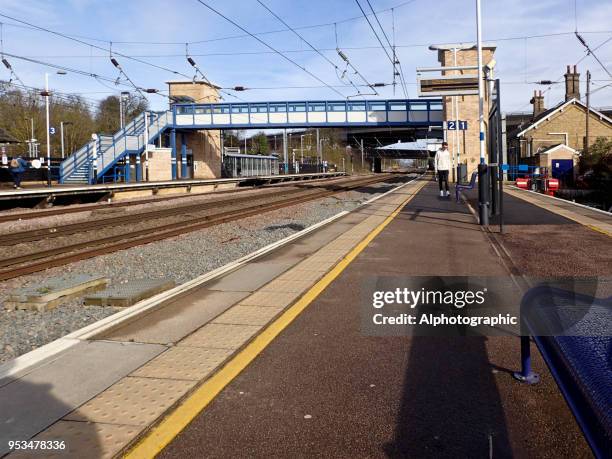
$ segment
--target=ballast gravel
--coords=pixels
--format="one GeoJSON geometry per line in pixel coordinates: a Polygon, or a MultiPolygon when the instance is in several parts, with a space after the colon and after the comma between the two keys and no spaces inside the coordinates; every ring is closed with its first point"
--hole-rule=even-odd
{"type": "MultiPolygon", "coordinates": [[[[397,179],[392,183],[382,183],[370,185],[366,189],[352,191],[227,223],[179,236],[78,262],[3,282],[0,288],[0,363],[5,362],[115,313],[122,309],[113,307],[83,306],[83,298],[72,299],[52,310],[43,312],[18,310],[14,311],[5,310],[3,304],[9,294],[23,287],[44,284],[46,279],[72,273],[106,276],[114,283],[124,283],[134,279],[172,279],[179,285],[330,217],[342,211],[353,209],[365,201],[399,185],[397,179]]],[[[413,177],[403,177],[407,181],[413,177]]]]}

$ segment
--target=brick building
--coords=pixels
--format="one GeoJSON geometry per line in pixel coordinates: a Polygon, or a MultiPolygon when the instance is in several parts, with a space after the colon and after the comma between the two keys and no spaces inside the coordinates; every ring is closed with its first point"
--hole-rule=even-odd
{"type": "MultiPolygon", "coordinates": [[[[530,120],[519,124],[508,136],[508,152],[510,164],[516,164],[523,163],[551,167],[553,159],[567,159],[572,158],[576,164],[580,154],[584,149],[587,142],[586,124],[587,112],[587,106],[580,99],[579,79],[580,75],[575,67],[568,66],[565,76],[565,99],[550,109],[546,109],[542,92],[535,92],[531,100],[533,107],[533,113],[530,120]],[[560,145],[568,148],[553,148],[560,145]],[[556,158],[559,154],[564,158],[556,158]]],[[[591,108],[589,112],[589,125],[588,144],[592,145],[598,137],[612,138],[612,119],[601,112],[591,108]]]]}

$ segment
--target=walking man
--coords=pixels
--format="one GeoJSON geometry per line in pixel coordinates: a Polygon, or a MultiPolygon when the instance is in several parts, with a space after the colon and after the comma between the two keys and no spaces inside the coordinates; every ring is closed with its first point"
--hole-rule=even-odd
{"type": "Polygon", "coordinates": [[[26,169],[29,164],[19,155],[18,155],[12,159],[9,164],[9,169],[14,182],[14,189],[21,189],[21,176],[26,169]]]}
{"type": "Polygon", "coordinates": [[[443,142],[441,148],[436,151],[434,162],[435,173],[437,174],[441,198],[450,196],[448,181],[449,171],[451,166],[450,155],[447,142],[443,142]]]}

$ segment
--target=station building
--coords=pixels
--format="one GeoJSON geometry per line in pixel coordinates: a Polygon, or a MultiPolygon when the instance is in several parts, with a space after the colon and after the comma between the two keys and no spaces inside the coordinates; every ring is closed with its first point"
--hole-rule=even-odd
{"type": "Polygon", "coordinates": [[[533,113],[530,119],[518,125],[508,136],[508,151],[510,162],[516,164],[520,163],[549,168],[558,167],[568,168],[569,174],[576,175],[579,158],[587,144],[586,120],[588,112],[589,123],[588,144],[591,145],[600,137],[612,140],[612,119],[601,112],[592,108],[587,110],[586,104],[582,102],[579,88],[580,76],[576,66],[572,67],[568,66],[565,76],[565,99],[550,109],[546,109],[543,95],[541,91],[534,93],[530,101],[533,106],[533,113]]]}

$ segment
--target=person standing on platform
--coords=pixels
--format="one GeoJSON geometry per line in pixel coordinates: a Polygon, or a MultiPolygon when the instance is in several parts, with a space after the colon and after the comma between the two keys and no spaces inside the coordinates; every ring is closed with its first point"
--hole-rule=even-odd
{"type": "Polygon", "coordinates": [[[9,169],[14,182],[14,189],[21,189],[21,176],[28,166],[28,163],[19,155],[11,160],[9,164],[9,169]]]}
{"type": "Polygon", "coordinates": [[[448,181],[450,167],[451,167],[450,155],[447,142],[443,142],[441,148],[436,151],[434,162],[435,173],[437,174],[441,198],[450,196],[448,181]]]}

